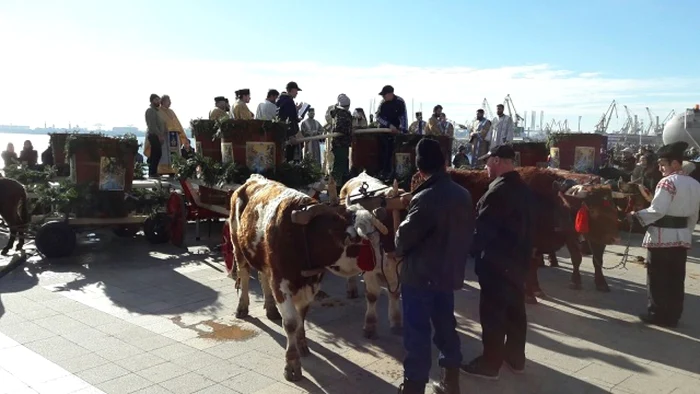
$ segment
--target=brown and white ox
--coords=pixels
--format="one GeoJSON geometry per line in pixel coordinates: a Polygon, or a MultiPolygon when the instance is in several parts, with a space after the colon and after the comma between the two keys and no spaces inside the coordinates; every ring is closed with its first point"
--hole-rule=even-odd
{"type": "MultiPolygon", "coordinates": [[[[395,257],[395,243],[394,236],[405,209],[388,209],[389,214],[384,218],[383,223],[388,230],[387,234],[382,234],[380,238],[380,245],[382,253],[382,259],[370,269],[366,267],[362,274],[366,286],[365,295],[367,303],[367,310],[365,318],[364,334],[368,338],[374,337],[376,333],[376,303],[381,290],[381,285],[386,285],[389,302],[388,315],[392,334],[400,334],[402,330],[402,314],[400,304],[400,284],[398,268],[399,264],[395,257]]],[[[381,181],[364,172],[346,182],[341,189],[339,198],[349,207],[356,198],[362,200],[365,195],[370,195],[375,199],[391,199],[402,196],[407,199],[407,194],[395,183],[393,187],[387,186],[381,181]]],[[[357,275],[348,279],[347,286],[347,298],[358,298],[358,292],[357,275]]]]}
{"type": "Polygon", "coordinates": [[[323,204],[300,192],[258,175],[253,175],[232,194],[229,222],[234,259],[241,293],[236,316],[242,318],[248,316],[250,269],[254,268],[259,271],[261,285],[264,295],[264,304],[268,317],[275,317],[278,308],[287,337],[285,378],[290,381],[299,381],[302,376],[300,357],[308,355],[309,351],[305,335],[304,322],[310,305],[319,290],[323,274],[328,271],[343,277],[357,276],[360,272],[356,257],[352,257],[353,251],[364,242],[371,244],[376,261],[381,260],[380,243],[380,234],[387,234],[388,230],[375,215],[382,217],[386,212],[382,207],[371,212],[357,204],[334,207],[323,204]]]}

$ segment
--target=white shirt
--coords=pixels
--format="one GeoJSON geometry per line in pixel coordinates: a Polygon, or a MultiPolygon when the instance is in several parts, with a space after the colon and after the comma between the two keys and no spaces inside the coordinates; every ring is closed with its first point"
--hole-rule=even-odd
{"type": "Polygon", "coordinates": [[[504,115],[495,117],[492,121],[492,127],[485,139],[491,142],[490,149],[513,141],[514,135],[514,123],[510,116],[504,114],[504,115]]]}
{"type": "Polygon", "coordinates": [[[656,188],[655,194],[650,207],[639,211],[635,214],[642,226],[649,226],[642,242],[642,246],[648,248],[659,248],[680,247],[691,248],[693,231],[698,220],[700,205],[700,184],[695,179],[680,172],[677,172],[661,179],[656,188]],[[655,227],[653,223],[665,216],[688,217],[688,228],[663,228],[655,227]]]}
{"type": "Polygon", "coordinates": [[[273,120],[277,115],[277,111],[278,109],[275,103],[266,100],[258,105],[255,118],[261,120],[273,120]]]}

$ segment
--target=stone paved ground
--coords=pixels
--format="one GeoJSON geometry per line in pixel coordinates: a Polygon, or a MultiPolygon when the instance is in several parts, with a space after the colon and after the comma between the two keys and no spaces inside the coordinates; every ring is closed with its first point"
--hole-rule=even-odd
{"type": "MultiPolygon", "coordinates": [[[[0,393],[306,393],[395,393],[402,376],[400,337],[390,335],[384,318],[377,340],[366,340],[360,335],[365,301],[344,299],[344,281],[332,276],[325,280],[324,289],[331,297],[313,305],[306,327],[313,355],[303,360],[305,379],[299,384],[286,383],[282,377],[284,336],[281,327],[263,317],[261,291],[254,280],[250,319],[243,322],[232,317],[238,301],[232,281],[224,276],[221,257],[209,254],[205,246],[194,246],[185,251],[166,245],[150,246],[143,238],[119,239],[106,234],[101,242],[83,245],[76,257],[60,262],[48,262],[35,258],[0,279],[0,393]]],[[[565,257],[561,269],[541,269],[541,282],[550,297],[537,306],[529,306],[528,363],[525,376],[514,376],[504,369],[499,382],[482,382],[462,377],[463,393],[700,393],[700,288],[700,248],[694,250],[688,264],[686,311],[680,327],[675,331],[638,325],[635,317],[645,306],[644,267],[630,263],[627,270],[606,271],[613,292],[606,294],[595,292],[590,274],[585,275],[583,291],[574,291],[566,288],[570,268],[565,257]]],[[[476,356],[480,350],[478,314],[478,288],[469,265],[469,285],[457,294],[457,313],[465,358],[476,356]]],[[[604,259],[608,267],[621,260],[619,256],[609,252],[604,259]]],[[[386,297],[381,298],[379,310],[386,315],[386,297]]],[[[584,258],[584,271],[591,273],[590,258],[584,258]]],[[[632,248],[632,255],[642,255],[642,249],[632,248]]],[[[217,235],[207,241],[215,243],[217,235]]]]}

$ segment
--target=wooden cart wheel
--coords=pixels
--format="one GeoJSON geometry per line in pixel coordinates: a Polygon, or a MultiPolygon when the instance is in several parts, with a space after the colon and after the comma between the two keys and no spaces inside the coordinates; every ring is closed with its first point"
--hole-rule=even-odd
{"type": "Polygon", "coordinates": [[[166,207],[166,212],[170,219],[169,228],[169,234],[170,242],[174,245],[180,247],[184,245],[187,223],[187,212],[184,199],[179,193],[173,192],[169,198],[166,207]]]}
{"type": "Polygon", "coordinates": [[[51,221],[42,225],[38,231],[35,240],[35,244],[37,248],[45,257],[50,259],[70,256],[73,252],[77,243],[76,235],[73,229],[66,223],[62,221],[51,221]]]}
{"type": "Polygon", "coordinates": [[[168,235],[170,218],[166,213],[159,213],[146,219],[143,225],[145,236],[150,243],[157,244],[168,242],[169,238],[169,233],[168,235]]]}

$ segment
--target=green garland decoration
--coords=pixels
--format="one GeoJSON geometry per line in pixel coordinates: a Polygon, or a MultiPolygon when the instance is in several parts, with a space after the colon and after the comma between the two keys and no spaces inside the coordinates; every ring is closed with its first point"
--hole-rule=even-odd
{"type": "MultiPolygon", "coordinates": [[[[226,184],[243,184],[249,178],[252,173],[247,167],[239,165],[234,162],[230,162],[222,164],[200,154],[196,153],[186,160],[180,157],[174,158],[172,165],[176,171],[179,179],[200,179],[205,186],[210,187],[226,184]]],[[[302,188],[319,181],[323,176],[322,170],[318,164],[309,157],[299,162],[283,163],[275,169],[266,171],[261,174],[269,179],[277,181],[291,188],[302,188]]]]}

